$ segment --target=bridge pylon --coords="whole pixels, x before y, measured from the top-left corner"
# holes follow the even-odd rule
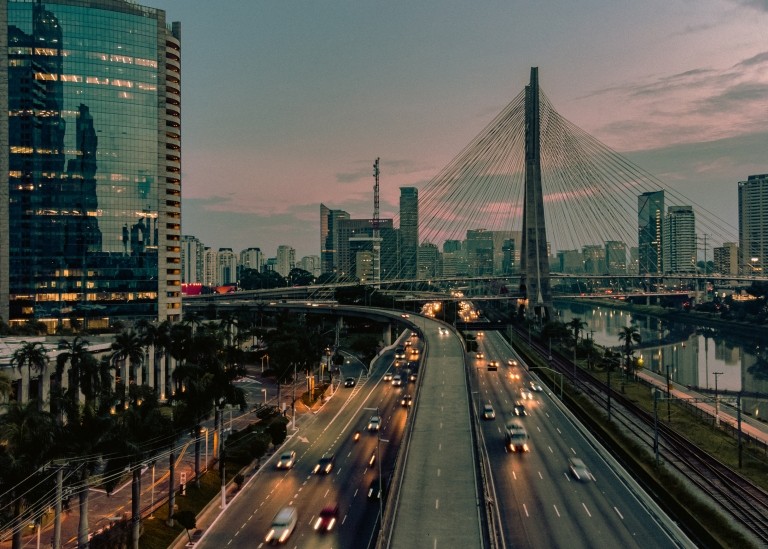
[[[549,320],[553,310],[543,197],[541,177],[540,138],[540,114],[538,76],[538,67],[531,67],[530,84],[526,86],[525,101],[525,156],[526,162],[522,241],[521,246],[521,291],[525,297],[525,301],[522,305],[528,318],[535,318],[542,322]]]

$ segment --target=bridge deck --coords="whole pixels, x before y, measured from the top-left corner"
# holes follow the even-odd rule
[[[439,323],[420,318],[416,320],[429,342],[416,415],[414,421],[408,456],[398,497],[389,546],[395,548],[422,548],[429,549],[455,547],[470,548],[483,546],[473,439],[471,426],[469,394],[465,372],[463,347],[459,338],[454,334],[440,336],[437,329]]]

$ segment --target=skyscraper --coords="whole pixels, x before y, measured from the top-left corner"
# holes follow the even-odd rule
[[[295,268],[295,249],[288,245],[279,245],[277,249],[276,264],[276,270],[281,276],[286,277],[290,274],[291,270]]]
[[[408,279],[415,279],[417,270],[417,256],[419,241],[419,220],[418,197],[418,189],[414,187],[401,187],[400,202],[400,270],[399,278]]]
[[[665,273],[696,273],[697,248],[694,212],[692,206],[670,206],[664,219],[662,235],[663,251],[663,257],[662,262]]]
[[[605,261],[608,274],[627,274],[627,248],[625,243],[620,241],[605,241]]]
[[[763,276],[768,270],[768,174],[750,175],[746,181],[738,182],[739,241],[741,273],[746,275]]]
[[[182,283],[202,283],[203,279],[204,262],[205,246],[200,240],[193,236],[189,235],[183,235],[181,241],[181,246]]]
[[[13,324],[36,318],[50,327],[77,320],[93,327],[107,327],[114,318],[181,319],[181,250],[180,23],[166,26],[165,12],[124,0],[56,0],[37,2],[11,0],[0,3],[0,18],[7,23],[7,44],[0,45],[0,55],[7,59],[6,86],[0,86],[0,104],[8,115],[0,118],[0,130],[9,144],[0,155],[0,172],[7,174],[0,196],[0,317]]]
[[[643,193],[638,198],[638,248],[639,260],[638,271],[639,275],[650,274],[660,274],[662,270],[662,220],[664,213],[664,190]]]
[[[338,224],[341,219],[350,219],[350,214],[344,210],[331,209],[323,204],[320,205],[321,241],[321,265],[322,273],[334,273],[338,272],[338,258],[337,253],[339,244],[338,241]]]

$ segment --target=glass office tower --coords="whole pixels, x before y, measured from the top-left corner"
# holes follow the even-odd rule
[[[9,176],[0,207],[0,217],[9,222],[0,231],[7,256],[0,259],[0,317],[12,323],[34,320],[46,322],[51,327],[76,323],[103,328],[118,319],[179,320],[181,315],[180,208],[180,24],[166,25],[164,12],[123,0],[59,0],[35,2],[10,0],[0,7],[7,19],[7,92],[0,87],[0,101],[7,103],[7,130],[9,148],[0,165]]]

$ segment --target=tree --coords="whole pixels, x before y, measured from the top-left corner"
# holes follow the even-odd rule
[[[39,409],[42,409],[44,396],[42,390],[43,384],[41,375],[44,371],[49,361],[48,354],[42,343],[38,342],[31,342],[23,341],[21,346],[14,352],[11,358],[11,365],[16,367],[21,373],[25,365],[28,369],[28,380],[31,381],[33,369],[38,375],[38,387],[37,394],[34,398]],[[19,400],[23,401],[23,396],[19,394]],[[24,381],[22,375],[21,385]]]
[[[188,536],[189,541],[191,541],[191,536],[188,531],[196,528],[196,516],[194,512],[188,510],[184,510],[173,514],[172,518],[176,520],[186,529]]]
[[[46,506],[32,505],[45,498],[45,478],[41,468],[52,456],[51,450],[54,446],[55,422],[50,414],[39,410],[35,402],[23,403],[14,402],[6,407],[6,411],[0,418],[0,439],[3,443],[0,447],[0,489],[2,508],[11,510],[13,527],[12,548],[18,549],[22,548],[22,534],[27,523]]]
[[[567,325],[573,331],[574,345],[575,347],[578,343],[579,335],[584,328],[588,325],[578,317],[574,317],[571,321],[567,323]]]
[[[118,363],[122,365],[121,369],[122,371],[121,377],[125,385],[125,395],[128,396],[128,388],[132,379],[138,384],[139,377],[136,369],[142,365],[144,358],[144,347],[142,339],[136,331],[131,329],[118,333],[111,345],[112,353],[111,357],[116,369]]]
[[[630,359],[633,352],[633,344],[639,344],[641,340],[641,336],[637,327],[635,326],[624,326],[620,331],[618,335],[619,340],[623,343],[626,360],[625,367],[628,372],[633,371],[633,365]]]

